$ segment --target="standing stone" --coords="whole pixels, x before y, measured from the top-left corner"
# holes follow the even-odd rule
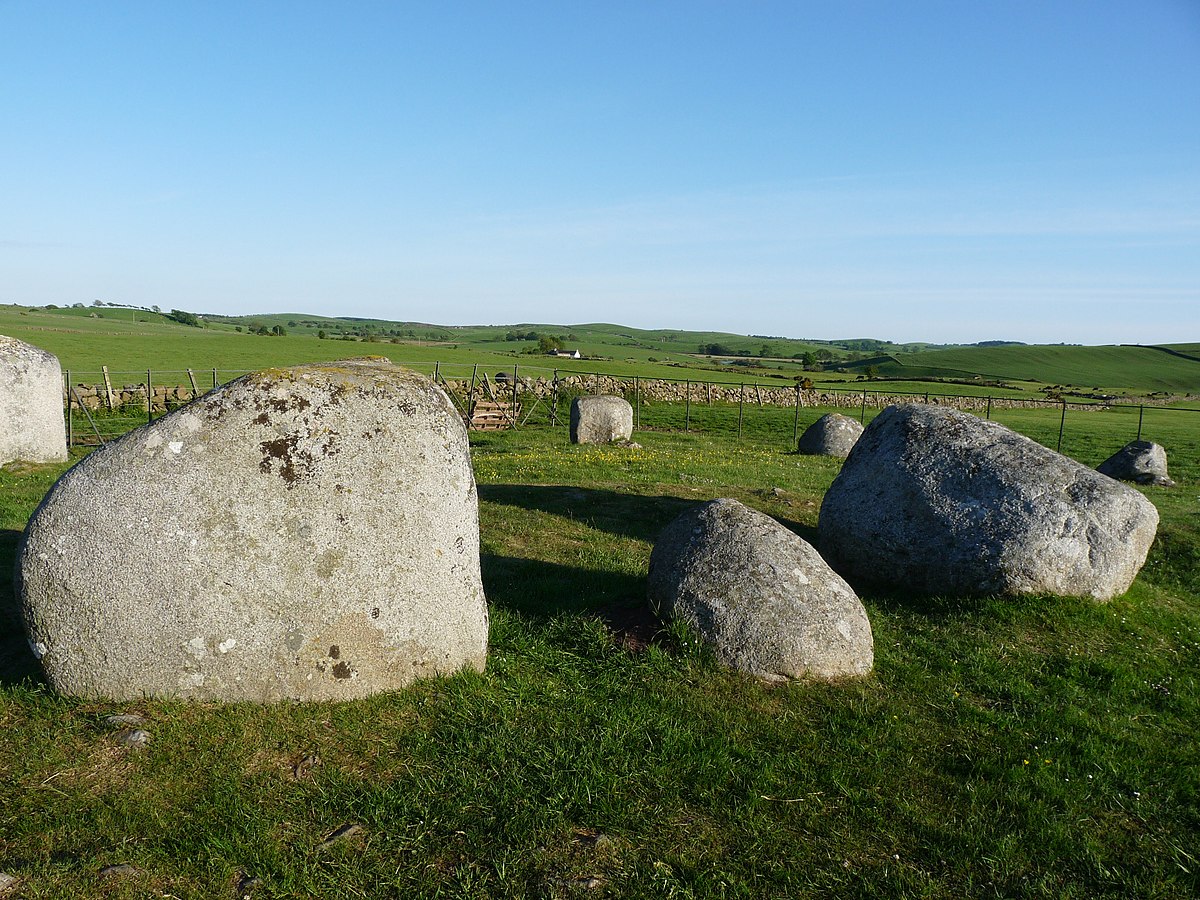
[[[633,407],[623,398],[613,395],[586,395],[575,398],[572,402],[570,416],[570,439],[573,444],[606,443],[629,440],[633,429]]]
[[[16,580],[31,644],[52,686],[63,694],[133,699],[144,695],[232,701],[341,700],[402,687],[419,677],[485,666],[488,618],[480,576],[477,496],[465,430],[452,402],[427,377],[371,359],[269,370],[244,376],[94,452],[60,479],[30,520],[19,554]]]
[[[66,436],[63,411],[63,378],[58,359],[46,351],[11,337],[0,335],[0,465],[16,460],[41,463],[67,460]]]
[[[863,426],[855,419],[835,413],[829,413],[821,417],[806,429],[798,441],[797,450],[803,454],[839,457],[843,458],[847,457],[864,430]]]
[[[1148,441],[1134,441],[1127,444],[1115,454],[1100,464],[1096,471],[1115,479],[1146,485],[1150,484],[1167,487],[1175,486],[1175,482],[1168,475],[1166,451],[1162,446]]]
[[[1158,524],[1158,511],[1141,494],[1002,426],[953,409],[918,405],[888,407],[868,426],[823,500],[819,522],[821,549],[827,561],[852,581],[926,594],[1054,594],[1107,600],[1126,591],[1145,561]]]
[[[718,499],[685,512],[665,528],[652,550],[648,581],[649,604],[660,618],[682,620],[698,632],[725,665],[772,682],[802,678],[833,679],[867,674],[873,666],[873,642],[870,624],[861,602],[847,583],[827,566],[813,547],[769,517],[732,499]]]

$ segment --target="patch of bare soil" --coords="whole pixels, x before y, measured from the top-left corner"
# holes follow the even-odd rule
[[[643,652],[663,633],[662,625],[645,603],[625,601],[611,604],[599,610],[597,616],[612,635],[616,643],[628,652],[636,654]]]

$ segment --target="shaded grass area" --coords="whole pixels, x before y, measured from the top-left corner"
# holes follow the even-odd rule
[[[22,877],[22,897],[234,897],[255,877],[251,896],[642,897],[1175,897],[1200,891],[1194,838],[1200,825],[1200,763],[1194,751],[1200,650],[1197,507],[1193,481],[1174,491],[1146,490],[1164,519],[1148,564],[1128,595],[1106,605],[1041,596],[1014,600],[864,596],[876,640],[876,670],[859,682],[769,687],[724,671],[682,632],[663,632],[640,653],[624,650],[598,614],[643,603],[645,566],[657,531],[691,503],[719,496],[736,496],[812,539],[821,497],[839,465],[749,440],[736,447],[714,434],[638,434],[641,450],[569,446],[564,432],[539,429],[477,436],[473,449],[480,482],[483,571],[492,617],[489,671],[422,683],[409,690],[343,704],[214,705],[153,701],[117,704],[57,698],[15,660],[23,640],[8,624],[0,637],[0,869]],[[63,466],[0,469],[0,599],[11,608],[7,572],[23,522]],[[103,717],[122,711],[142,714],[153,739],[142,751],[121,748]],[[105,865],[132,865],[126,875],[100,875]],[[323,843],[345,824],[362,829]]]

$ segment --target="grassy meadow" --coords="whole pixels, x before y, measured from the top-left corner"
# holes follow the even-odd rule
[[[1183,343],[1169,348],[1050,346],[965,347],[930,349],[924,344],[899,345],[864,339],[821,341],[661,329],[645,330],[610,324],[489,326],[447,326],[288,314],[273,314],[211,320],[202,328],[187,327],[151,311],[106,307],[30,308],[0,304],[0,331],[53,352],[77,383],[99,381],[101,366],[108,366],[116,383],[141,383],[150,369],[156,383],[185,384],[189,367],[200,382],[225,381],[251,370],[374,353],[428,373],[439,363],[469,375],[476,366],[491,375],[517,367],[535,377],[561,373],[602,371],[617,376],[781,385],[806,377],[825,390],[860,389],[869,368],[881,378],[865,384],[875,391],[1040,398],[1047,387],[1130,396],[1155,393],[1200,394],[1200,359]],[[514,333],[555,334],[590,359],[551,359],[538,352],[536,341],[505,339]],[[822,371],[806,371],[796,355],[822,351],[830,356]],[[370,326],[370,340],[335,340],[344,330]],[[743,357],[703,355],[700,347],[718,344]],[[248,333],[255,325],[284,329],[284,337]]]
[[[847,683],[770,686],[725,671],[683,631],[660,629],[644,611],[645,572],[657,532],[692,502],[734,496],[813,541],[820,502],[840,463],[789,453],[792,411],[750,410],[739,441],[729,411],[684,433],[657,407],[633,448],[571,446],[561,425],[471,436],[481,502],[481,552],[492,623],[489,668],[346,704],[226,705],[153,701],[118,703],[57,697],[45,687],[11,615],[0,622],[0,870],[20,879],[14,896],[34,898],[541,897],[923,897],[1186,897],[1200,894],[1200,766],[1195,749],[1200,707],[1200,528],[1197,517],[1200,458],[1193,415],[1160,410],[1153,437],[1169,447],[1177,489],[1143,489],[1163,517],[1150,559],[1128,594],[1107,604],[1048,597],[920,600],[871,592],[862,596],[874,630],[876,665],[869,678]],[[66,467],[13,464],[0,469],[0,607],[12,611],[10,571],[18,535],[43,494]],[[1067,431],[1063,450],[1093,466],[1131,437],[1137,414],[1088,413],[1088,427]],[[1060,422],[1055,410],[1006,411],[1007,423],[1054,445]],[[152,737],[140,750],[122,747],[107,715],[137,714]],[[801,429],[825,410],[802,410]]]

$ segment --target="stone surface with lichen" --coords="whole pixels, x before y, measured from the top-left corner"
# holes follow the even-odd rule
[[[220,700],[344,700],[401,687],[417,678],[485,666],[488,620],[479,567],[478,505],[465,428],[447,396],[428,379],[382,360],[368,359],[264,371],[243,377],[91,454],[59,481],[32,516],[19,552],[16,581],[31,644],[52,686],[64,694],[132,698],[148,695]]]

